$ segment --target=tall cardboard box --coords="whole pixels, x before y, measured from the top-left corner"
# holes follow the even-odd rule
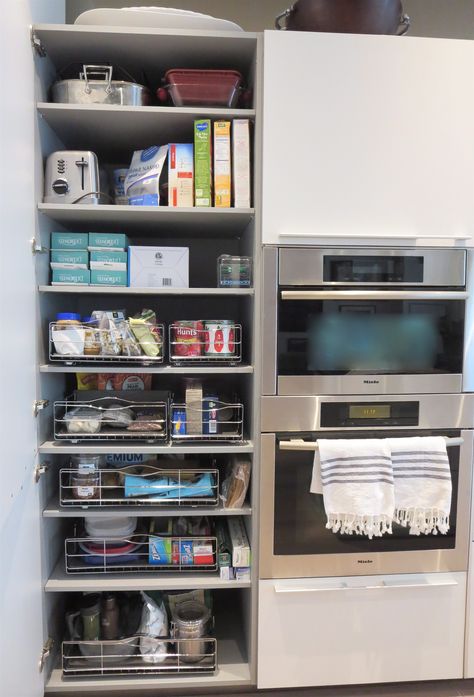
[[[250,189],[251,185],[250,168],[250,121],[247,119],[234,119],[232,123],[232,163],[234,208],[249,208],[251,204],[251,200]]]
[[[212,207],[212,154],[211,123],[210,119],[194,120],[194,181],[195,207]]]
[[[193,164],[194,160],[193,155],[193,146],[190,142],[185,144],[179,143],[169,143],[168,164],[168,205],[171,207],[193,207],[194,197]]]
[[[231,140],[230,135],[231,125],[230,121],[218,121],[214,123],[214,146],[213,150],[214,156],[214,195],[215,207],[230,207],[231,203]]]

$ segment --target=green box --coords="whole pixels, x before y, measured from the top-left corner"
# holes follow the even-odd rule
[[[52,269],[88,269],[89,257],[88,251],[84,250],[51,250],[50,265]]]
[[[54,269],[52,273],[52,285],[90,285],[90,271],[81,269]]]
[[[92,285],[119,286],[127,286],[127,271],[107,270],[100,270],[94,269],[89,273],[91,274],[90,283]]]
[[[116,250],[112,250],[108,251],[94,251],[90,252],[90,268],[96,270],[116,270],[127,271],[127,264],[128,256],[127,252],[124,252]]]
[[[211,121],[208,119],[194,121],[194,179],[195,207],[212,207],[212,159],[211,155],[212,151],[211,146],[212,140]]]
[[[57,232],[51,232],[51,244],[50,246],[52,250],[87,250],[88,244],[88,233]]]
[[[88,247],[89,251],[117,250],[124,251],[128,246],[128,239],[126,235],[122,233],[90,232],[88,238]]]

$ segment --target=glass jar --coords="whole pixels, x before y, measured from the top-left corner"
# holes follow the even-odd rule
[[[70,480],[73,498],[81,500],[100,499],[100,473],[91,471],[82,473],[72,474]]]
[[[98,328],[98,320],[91,317],[85,317],[83,320],[83,325],[85,330],[84,341],[84,355],[100,355],[101,351],[100,331]]]
[[[80,314],[74,313],[57,313],[56,318],[56,325],[58,329],[65,329],[69,326],[80,326],[81,322],[80,321]]]

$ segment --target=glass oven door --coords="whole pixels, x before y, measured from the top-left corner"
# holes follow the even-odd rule
[[[299,438],[310,444],[320,438],[338,438],[338,432],[263,434],[263,452],[262,541],[261,569],[263,578],[274,578],[360,575],[386,573],[408,573],[438,571],[464,571],[467,567],[469,520],[469,493],[472,462],[473,431],[446,430],[440,431],[416,430],[377,431],[377,437],[391,437],[441,435],[450,438],[462,438],[462,444],[447,447],[452,477],[452,501],[449,533],[444,535],[411,536],[406,528],[393,524],[393,534],[370,540],[364,536],[336,534],[326,528],[326,518],[322,495],[310,493],[314,455],[314,451],[287,450],[280,447],[281,442]],[[367,438],[367,432],[344,430],[344,438]]]
[[[462,291],[392,290],[365,289],[361,290],[307,289],[280,288],[278,302],[277,362],[278,394],[343,394],[390,393],[394,394],[423,393],[453,393],[461,391],[462,379],[465,306],[466,294]]]

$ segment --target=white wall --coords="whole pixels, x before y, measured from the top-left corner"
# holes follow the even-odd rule
[[[412,18],[412,25],[410,35],[417,36],[474,39],[474,0],[402,0],[404,9]],[[249,31],[257,31],[273,28],[274,19],[277,14],[291,5],[293,0],[228,0],[224,3],[219,0],[178,0],[162,4],[210,14],[235,21]],[[72,23],[80,12],[97,7],[123,7],[137,5],[162,5],[158,0],[99,0],[66,0],[66,21]]]

